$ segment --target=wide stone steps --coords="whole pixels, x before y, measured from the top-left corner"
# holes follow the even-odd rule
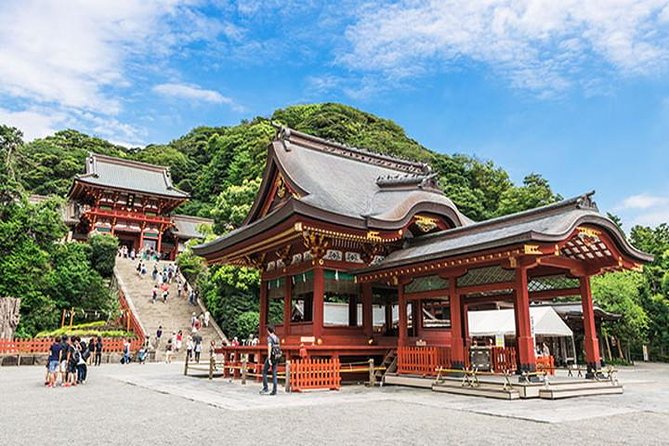
[[[178,356],[183,356],[186,348],[186,340],[191,331],[190,321],[193,313],[200,314],[201,310],[199,306],[189,304],[187,294],[182,291],[182,297],[177,297],[177,280],[173,281],[169,289],[169,296],[165,304],[160,297],[154,304],[151,297],[154,284],[151,275],[155,261],[146,261],[147,274],[143,279],[136,271],[138,261],[129,259],[117,258],[116,265],[116,271],[124,286],[127,294],[136,309],[137,316],[154,345],[157,328],[162,325],[163,333],[159,348],[160,353],[164,352],[164,348],[172,333],[181,330],[184,334],[182,349]],[[210,340],[215,340],[220,346],[221,338],[213,327],[201,327],[198,333],[203,339],[203,354],[209,351]],[[162,267],[168,265],[172,262],[161,261],[157,263],[158,270],[162,272]]]

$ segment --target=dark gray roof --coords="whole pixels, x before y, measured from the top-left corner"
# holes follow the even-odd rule
[[[598,225],[612,234],[622,251],[641,262],[651,261],[652,257],[632,247],[618,227],[609,219],[601,214],[590,200],[591,194],[586,195],[528,211],[444,231],[410,240],[405,248],[393,252],[375,266],[360,271],[381,270],[400,265],[470,253],[476,251],[530,242],[555,242],[563,240],[578,226],[587,223]]]
[[[189,194],[174,187],[168,169],[164,167],[118,158],[97,154],[91,154],[86,161],[86,173],[75,177],[77,181],[94,185],[147,193],[176,198],[188,198]]]
[[[272,144],[272,155],[289,184],[300,192],[299,201],[314,208],[351,218],[366,220],[369,227],[381,228],[403,220],[422,205],[434,213],[447,215],[457,227],[472,222],[457,210],[457,206],[437,188],[429,168],[426,164],[403,160],[341,145],[299,132],[284,128]]]
[[[198,228],[203,224],[213,225],[214,221],[210,219],[184,215],[173,215],[174,228],[173,231],[175,236],[182,239],[204,238],[204,234],[202,234]]]

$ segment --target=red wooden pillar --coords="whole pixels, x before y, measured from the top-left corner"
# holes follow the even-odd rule
[[[292,303],[292,288],[293,290],[292,275],[285,275],[284,294],[284,306],[283,323],[284,331],[283,335],[285,337],[291,334]]]
[[[324,271],[321,265],[315,265],[313,272],[313,335],[316,339],[317,342],[322,336],[324,321]]]
[[[421,304],[419,300],[414,300],[410,302],[412,317],[413,334],[416,338],[420,338],[422,330],[422,315],[420,310]]]
[[[457,278],[452,277],[448,279],[449,281],[449,294],[450,306],[451,328],[451,367],[455,369],[464,369],[465,365],[465,356],[463,332],[461,296],[457,292]]]
[[[352,327],[358,327],[358,300],[357,295],[349,295],[348,310],[348,325]]]
[[[584,341],[587,369],[586,378],[593,379],[601,367],[601,361],[595,321],[593,303],[590,284],[590,280],[588,276],[579,278],[582,307],[584,332]]]
[[[404,284],[400,283],[398,287],[398,302],[399,300],[398,308],[399,316],[398,339],[398,346],[407,346],[407,327],[408,323],[407,318],[407,302],[406,297],[404,293]]]
[[[519,373],[524,371],[531,372],[536,371],[536,361],[534,343],[531,331],[531,322],[529,308],[529,297],[527,273],[527,268],[519,267],[516,271],[515,303],[514,308],[516,319],[516,334],[517,350],[519,361]]]
[[[157,251],[159,258],[163,257],[161,255],[162,235],[162,231],[158,233],[157,250]],[[142,247],[140,244],[140,249],[142,249]]]
[[[268,308],[267,293],[267,282],[261,279],[260,285],[259,308],[259,339],[263,340],[266,333],[267,315]]]
[[[365,336],[369,337],[373,337],[373,292],[371,283],[362,283],[362,314],[363,332]]]

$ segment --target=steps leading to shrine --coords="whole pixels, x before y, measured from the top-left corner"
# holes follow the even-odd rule
[[[181,351],[176,357],[183,357],[186,346],[187,335],[191,332],[190,320],[194,312],[198,315],[202,312],[204,307],[189,304],[186,293],[182,293],[182,297],[177,297],[177,283],[175,279],[170,286],[167,304],[160,299],[154,304],[151,299],[154,283],[151,277],[151,272],[156,261],[146,261],[147,273],[145,277],[141,279],[136,270],[138,261],[117,257],[115,273],[122,284],[127,298],[146,334],[150,336],[151,342],[155,347],[155,338],[158,327],[162,325],[163,333],[159,347],[159,360],[164,357],[165,346],[173,331],[183,330],[184,338]],[[202,327],[199,333],[203,339],[203,355],[208,354],[210,341],[214,339],[219,346],[224,337],[223,333],[211,322],[209,327]],[[159,261],[158,268],[161,272],[163,267],[174,262]]]

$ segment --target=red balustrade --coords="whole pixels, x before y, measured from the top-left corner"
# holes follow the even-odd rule
[[[402,347],[398,347],[398,373],[425,376],[437,376],[437,368],[451,368],[451,351],[450,347],[437,347],[410,346]]]
[[[332,358],[328,359],[322,358],[306,358],[292,361],[290,371],[290,386],[292,391],[299,392],[306,390],[322,389],[325,390],[339,390],[341,385],[340,366],[339,358]]]

